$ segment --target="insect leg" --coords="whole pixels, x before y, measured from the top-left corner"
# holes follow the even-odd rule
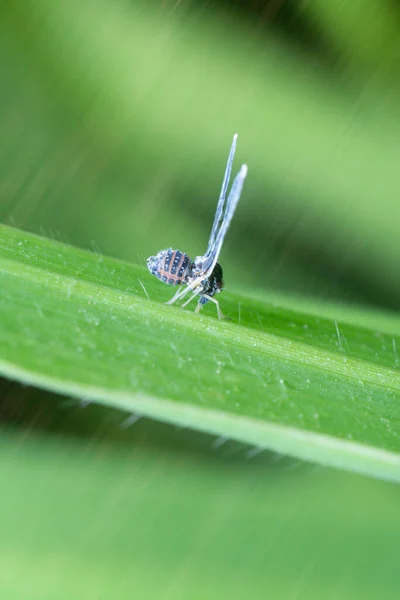
[[[170,305],[180,298],[184,297],[190,290],[189,286],[185,288],[180,288],[170,300],[165,303],[169,305]]]
[[[219,306],[219,302],[213,297],[205,294],[202,294],[202,297],[207,299],[207,300],[212,302],[216,305],[217,309],[218,317],[220,319],[224,319],[225,317],[222,312]],[[199,303],[196,308],[195,312],[199,312],[201,308],[202,305]]]
[[[187,306],[192,300],[198,296],[198,292],[195,292],[185,303],[181,305],[181,308],[183,308]]]

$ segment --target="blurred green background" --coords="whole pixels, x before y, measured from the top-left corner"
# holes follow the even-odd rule
[[[400,5],[394,0],[310,1],[272,0],[241,2],[86,0],[58,3],[47,0],[15,0],[0,7],[0,221],[92,250],[142,264],[147,256],[167,246],[177,247],[194,256],[205,250],[233,132],[239,132],[236,165],[249,164],[248,181],[221,256],[227,285],[379,307],[396,312],[400,298],[398,226],[400,219],[399,33]],[[65,399],[2,381],[3,450],[0,464],[3,474],[0,588],[6,598],[106,598],[113,597],[212,598],[397,598],[400,581],[396,560],[400,523],[397,509],[400,493],[396,486],[314,467],[205,436],[142,420],[121,430],[122,415],[102,407],[80,407]]]

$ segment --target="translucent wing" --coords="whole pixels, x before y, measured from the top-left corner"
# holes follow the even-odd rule
[[[223,203],[220,208],[221,198],[218,204],[217,212],[219,208],[221,212],[217,222],[217,214],[214,224],[207,251],[202,260],[202,267],[204,271],[204,278],[208,277],[212,272],[217,262],[224,238],[228,229],[240,198],[244,183],[248,170],[247,165],[243,165],[236,176],[226,203],[225,210],[223,208]],[[228,172],[228,182],[231,168],[228,159],[228,164],[224,179],[221,195],[224,190],[225,180]],[[233,153],[236,140],[235,137],[232,145]],[[221,220],[221,224],[218,230],[218,225]]]
[[[236,133],[233,137],[233,139],[228,159],[223,181],[218,203],[211,233],[208,244],[206,255],[208,254],[210,250],[214,243],[218,228],[223,215],[226,194],[230,179],[232,166],[233,161],[236,149],[236,144],[238,135]]]

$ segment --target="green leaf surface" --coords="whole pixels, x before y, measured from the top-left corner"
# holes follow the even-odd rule
[[[224,292],[220,299],[223,310],[232,320],[217,321],[214,306],[207,306],[201,316],[160,303],[171,295],[171,289],[149,275],[144,268],[123,263],[3,226],[0,230],[0,266],[1,296],[0,367],[3,375],[86,400],[92,400],[133,412],[241,441],[259,447],[396,481],[400,480],[400,387],[398,372],[400,340],[398,318],[357,311],[352,323],[352,310],[336,308],[336,318],[323,316],[323,310],[298,310],[242,293]]]

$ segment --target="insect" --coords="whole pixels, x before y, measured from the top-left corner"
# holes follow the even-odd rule
[[[147,266],[150,272],[163,282],[172,285],[182,285],[186,283],[186,287],[180,288],[167,304],[172,304],[179,299],[183,299],[188,293],[192,293],[191,297],[182,304],[182,309],[195,298],[199,297],[195,312],[198,312],[207,301],[212,301],[217,307],[218,318],[224,318],[218,302],[214,296],[223,290],[223,273],[221,265],[217,262],[225,236],[240,198],[247,172],[247,165],[242,165],[240,170],[236,176],[227,199],[226,195],[230,180],[232,165],[236,149],[237,135],[235,133],[231,146],[215,216],[207,249],[204,255],[196,257],[193,261],[186,253],[170,248],[160,251],[154,256],[150,256],[147,260]]]

